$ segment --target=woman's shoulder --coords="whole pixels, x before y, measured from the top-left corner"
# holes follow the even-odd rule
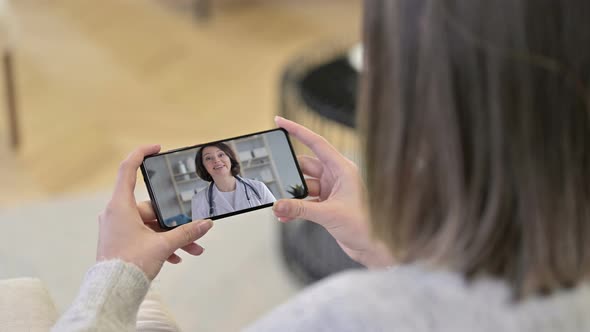
[[[585,284],[566,294],[556,294],[547,298],[532,298],[517,304],[512,300],[510,289],[506,283],[495,279],[484,278],[468,281],[456,273],[415,264],[377,271],[362,270],[342,273],[326,279],[311,286],[287,303],[281,306],[254,326],[256,331],[272,330],[286,324],[294,327],[292,331],[336,331],[390,330],[394,327],[404,331],[433,330],[442,329],[452,331],[550,331],[550,326],[562,326],[561,331],[586,331],[590,326],[590,287]]]
[[[493,299],[487,296],[487,301],[495,301],[500,303],[509,298],[509,289],[505,283],[490,279],[483,279],[473,283],[466,281],[461,275],[447,270],[433,269],[421,264],[411,264],[377,270],[362,270],[350,271],[336,275],[316,285],[309,290],[313,292],[324,292],[335,300],[350,298],[355,298],[362,301],[370,301],[374,303],[387,302],[387,306],[402,309],[414,306],[423,308],[423,302],[430,302],[437,297],[440,303],[445,302],[462,302],[467,301],[469,297],[473,297],[472,291],[481,294],[493,293]],[[403,301],[397,301],[401,297]]]
[[[326,279],[309,287],[290,301],[277,309],[253,326],[252,331],[270,331],[281,326],[293,326],[294,331],[312,330],[317,331],[343,331],[388,330],[395,326],[402,330],[413,330],[429,319],[441,327],[449,320],[461,320],[460,314],[464,313],[470,301],[466,301],[467,285],[460,276],[449,272],[432,273],[420,266],[403,266],[381,270],[360,270],[341,273]],[[486,294],[490,293],[491,297],[502,298],[504,286],[495,283]],[[488,307],[484,297],[472,310],[483,312]],[[469,326],[469,318],[463,322]],[[454,311],[448,313],[451,307]]]

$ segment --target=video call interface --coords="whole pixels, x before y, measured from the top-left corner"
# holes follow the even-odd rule
[[[303,198],[306,194],[304,184],[285,133],[277,130],[226,141],[200,145],[196,147],[149,157],[144,161],[145,175],[152,190],[153,197],[165,226],[174,227],[194,220],[214,218],[271,204],[282,198]]]

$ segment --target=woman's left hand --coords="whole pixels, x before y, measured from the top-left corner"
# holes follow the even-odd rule
[[[154,279],[166,260],[174,264],[180,263],[181,259],[174,252],[180,248],[194,256],[200,255],[204,249],[194,242],[205,234],[213,225],[212,220],[207,220],[188,223],[166,232],[161,232],[156,220],[154,212],[149,202],[136,203],[134,193],[137,171],[145,156],[160,152],[160,145],[151,145],[138,148],[121,164],[115,189],[112,197],[105,209],[99,216],[99,236],[97,252],[97,261],[113,259],[120,259],[138,266],[150,280]]]

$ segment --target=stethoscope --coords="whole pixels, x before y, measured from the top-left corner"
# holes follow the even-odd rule
[[[248,188],[256,195],[260,202],[262,199],[260,195],[256,189],[250,184],[245,181],[240,177],[239,176],[235,176],[235,177],[240,183],[244,184],[244,190],[250,207],[252,207],[250,200],[250,196],[248,193]],[[208,191],[209,214],[210,217],[214,216],[215,208],[215,203],[213,199],[213,185],[214,181],[209,184]]]

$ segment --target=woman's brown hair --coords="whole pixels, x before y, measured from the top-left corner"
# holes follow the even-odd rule
[[[229,158],[231,162],[231,167],[230,171],[233,176],[239,176],[241,171],[240,165],[232,148],[226,144],[221,142],[203,145],[198,151],[195,157],[196,171],[197,175],[202,179],[209,182],[213,182],[213,179],[207,170],[203,163],[203,152],[205,148],[210,147],[217,147],[226,154]]]
[[[365,64],[361,98],[361,122],[365,138],[367,177],[374,232],[389,245],[394,254],[402,262],[424,261],[458,271],[469,278],[481,275],[490,275],[509,281],[517,297],[576,285],[590,275],[590,2],[586,0],[467,0],[366,0],[365,5],[364,28]]]

